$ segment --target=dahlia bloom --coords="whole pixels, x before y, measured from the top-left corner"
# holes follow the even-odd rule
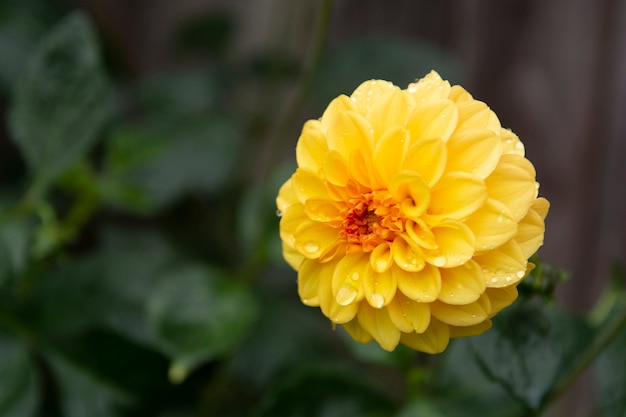
[[[542,245],[549,202],[539,197],[534,166],[524,156],[524,145],[512,131],[502,128],[496,114],[458,85],[452,86],[433,71],[403,91],[388,81],[373,80],[362,83],[350,96],[341,95],[331,102],[319,120],[306,121],[296,147],[297,169],[281,188],[277,199],[284,258],[298,273],[298,293],[304,305],[317,306],[335,324],[340,324],[358,342],[376,341],[389,352],[400,343],[427,353],[443,352],[451,338],[478,335],[489,328],[494,315],[517,299],[516,286],[533,266],[527,260]]]

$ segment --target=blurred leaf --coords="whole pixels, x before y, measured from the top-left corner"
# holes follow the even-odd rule
[[[43,39],[28,62],[25,73],[17,85],[10,120],[13,137],[27,162],[30,169],[38,181],[50,181],[81,157],[97,139],[98,133],[110,119],[114,110],[114,100],[110,86],[102,69],[94,31],[84,14],[75,13],[60,22],[47,37]]]
[[[208,267],[187,265],[164,271],[157,286],[150,291],[148,302],[148,313],[162,350],[173,360],[170,376],[174,382],[179,382],[195,367],[201,363],[229,352],[246,334],[254,320],[257,312],[255,301],[247,289],[222,272]]]
[[[324,106],[339,94],[349,94],[362,82],[372,79],[384,79],[404,88],[416,79],[424,76],[431,70],[436,70],[445,79],[454,80],[460,76],[460,64],[443,51],[432,46],[409,39],[379,34],[357,38],[338,45],[323,57],[312,91],[312,99],[318,106]]]
[[[188,49],[194,49],[205,54],[208,53],[218,55],[222,53],[227,49],[229,40],[231,39],[234,27],[233,17],[225,12],[218,12],[211,10],[210,12],[197,15],[184,22],[178,30],[177,40],[179,44]]]
[[[127,396],[116,388],[101,380],[97,376],[90,374],[88,370],[81,368],[58,356],[48,355],[47,358],[57,382],[60,396],[60,404],[64,417],[112,417],[121,416],[118,408],[130,401]]]
[[[34,227],[33,223],[30,219],[23,217],[17,218],[6,218],[0,220],[0,289],[7,283],[17,278],[27,265],[29,254],[29,245],[31,241]]]
[[[213,193],[223,188],[234,176],[238,168],[237,164],[243,144],[242,131],[234,121],[224,117],[208,116],[201,119],[190,119],[185,122],[154,126],[134,126],[118,129],[107,143],[106,170],[102,185],[103,198],[114,205],[141,213],[149,213],[159,210],[189,192],[202,192]]]
[[[366,375],[337,366],[332,367],[317,365],[313,367],[299,369],[293,372],[264,397],[258,412],[254,416],[265,417],[360,417],[389,416],[392,409],[392,404],[390,399],[386,397]]]
[[[546,394],[561,374],[590,341],[591,331],[587,323],[577,316],[542,304],[534,304],[529,301],[518,303],[502,312],[494,318],[493,328],[479,336],[469,339],[471,348],[478,364],[488,378],[501,386],[529,412],[535,412],[541,408]]]
[[[36,372],[27,348],[0,328],[0,414],[4,417],[23,417],[34,416],[38,406],[39,400],[39,383]]]

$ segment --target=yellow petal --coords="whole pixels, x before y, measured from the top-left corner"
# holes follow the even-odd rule
[[[304,206],[306,215],[312,220],[320,222],[324,222],[341,221],[341,203],[323,199],[312,198],[307,200]]]
[[[483,296],[473,303],[462,305],[452,305],[437,301],[431,303],[431,312],[434,317],[447,324],[454,326],[470,326],[478,324],[488,319],[490,308],[489,299],[485,296]]]
[[[364,116],[369,112],[373,104],[383,95],[392,91],[399,90],[399,88],[389,81],[379,80],[370,80],[365,82],[364,82],[351,94],[351,98],[355,104],[357,111]]]
[[[451,87],[450,92],[448,98],[454,102],[456,103],[464,101],[469,101],[473,99],[472,95],[468,92],[462,87],[458,85],[455,85]]]
[[[476,251],[482,251],[491,250],[503,244],[514,237],[517,233],[518,228],[508,207],[497,200],[488,198],[483,206],[466,220],[465,224],[471,229],[476,239],[475,244]]]
[[[291,205],[287,210],[285,210],[282,214],[279,225],[280,225],[280,231],[281,239],[290,246],[295,248],[295,238],[294,236],[298,228],[302,224],[310,221],[305,212],[304,206],[299,203]]]
[[[319,265],[327,265],[321,274],[319,274],[319,302],[320,308],[325,316],[329,318],[334,323],[341,324],[349,322],[356,317],[359,308],[357,303],[350,303],[345,306],[338,303],[332,291],[332,286],[331,282],[334,274],[334,267],[336,267],[336,262],[332,261],[328,263]]]
[[[447,99],[451,89],[449,82],[442,79],[437,72],[432,71],[421,79],[414,83],[409,84],[407,90],[412,96],[416,103],[419,104],[436,100]]]
[[[417,106],[409,117],[407,124],[407,128],[410,133],[412,143],[427,139],[437,138],[446,142],[454,131],[457,125],[458,115],[456,106],[451,100],[444,100],[430,101]]]
[[[419,303],[406,297],[402,294],[398,293],[393,301],[386,307],[388,311],[390,319],[401,332],[408,333],[414,332],[423,333],[427,328],[430,322],[430,308],[428,303]]]
[[[412,333],[402,333],[401,342],[412,349],[431,354],[441,353],[445,350],[449,343],[450,335],[449,326],[431,317],[431,321],[427,329],[422,334]]]
[[[509,287],[495,288],[487,288],[485,292],[490,301],[491,306],[490,317],[492,317],[503,309],[507,307],[513,303],[517,299],[518,293],[516,286],[507,286]]]
[[[322,253],[337,242],[338,238],[338,234],[336,229],[323,223],[311,221],[307,221],[298,226],[294,234],[295,240],[295,247],[301,254],[310,259],[314,259],[319,258]]]
[[[450,326],[450,338],[457,338],[473,336],[480,335],[493,326],[491,320],[486,320],[478,324],[469,326]]]
[[[365,274],[365,270],[369,268],[367,253],[358,253],[348,254],[339,260],[333,274],[332,285],[332,291],[335,297],[336,302],[341,305],[346,305],[351,303],[360,301],[364,296],[363,285],[363,281]]]
[[[520,247],[514,239],[493,250],[473,257],[473,259],[481,265],[487,287],[492,287],[496,288],[509,286],[517,284],[526,275],[527,261]]]
[[[408,219],[405,224],[406,235],[402,236],[406,238],[408,236],[407,242],[413,246],[417,246],[422,249],[429,250],[434,250],[438,249],[438,245],[435,236],[428,225],[421,219],[415,221]],[[419,252],[423,255],[422,251]]]
[[[487,188],[482,180],[470,174],[463,172],[447,172],[431,190],[431,200],[428,212],[432,217],[462,220],[468,217],[478,210],[483,204],[487,197]]]
[[[366,156],[366,151],[358,150],[352,153],[349,162],[350,171],[353,179],[363,186],[373,190],[375,181],[370,158]]]
[[[426,261],[434,266],[442,268],[449,268],[459,266],[467,262],[474,254],[475,239],[469,227],[462,223],[452,221],[448,221],[430,229],[437,243],[437,248],[433,250],[424,250],[423,253]]]
[[[321,117],[321,130],[325,133],[327,133],[329,128],[334,120],[338,114],[349,111],[356,111],[356,106],[354,102],[348,97],[344,95],[340,95],[331,101]]]
[[[334,270],[335,264],[331,262],[327,263],[320,263],[314,260],[305,259],[302,263],[298,275],[298,293],[303,303],[309,306],[319,306],[319,298],[321,278],[323,276],[332,275]]]
[[[373,154],[373,164],[378,182],[382,186],[386,186],[394,175],[400,170],[409,144],[408,133],[402,126],[393,126],[385,131],[376,143]]]
[[[397,126],[405,127],[410,113],[414,106],[414,102],[410,95],[404,91],[397,89],[384,94],[374,101],[372,106],[366,115],[366,117],[374,130],[374,138],[379,138],[390,128]]]
[[[280,189],[276,200],[276,204],[280,215],[284,212],[293,204],[298,203],[297,197],[293,189],[292,179],[290,178],[282,185]]]
[[[299,202],[303,203],[310,198],[328,198],[328,190],[323,180],[316,174],[306,169],[298,168],[292,177],[292,184],[293,190]]]
[[[549,210],[550,204],[545,198],[541,197],[538,197],[533,203],[531,207],[545,220],[547,216]]]
[[[447,157],[447,150],[444,142],[438,138],[424,139],[411,145],[408,150],[404,160],[403,169],[415,172],[420,175],[425,183],[431,186],[439,180],[445,169]]]
[[[445,303],[458,305],[471,303],[477,300],[484,292],[486,287],[481,268],[476,262],[470,260],[462,266],[451,268],[442,268],[440,271],[441,275],[442,287],[438,299]]]
[[[534,254],[543,243],[545,228],[544,220],[541,216],[535,209],[531,207],[525,217],[518,223],[518,231],[515,237],[515,241],[519,244],[524,257],[527,258]]]
[[[286,262],[295,270],[298,271],[302,262],[305,258],[297,251],[291,247],[283,241],[282,244],[283,256]]]
[[[530,206],[537,196],[537,185],[535,181],[535,171],[533,165],[526,159],[517,155],[508,154],[502,156],[500,161],[490,176],[485,179],[485,183],[488,189],[489,196],[505,204],[510,210],[515,221],[518,222],[525,216]]]
[[[391,269],[384,271],[386,272],[379,273],[370,268],[366,268],[364,272],[363,287],[364,293],[368,303],[374,308],[379,309],[387,305],[392,301],[397,289],[397,283],[396,278],[392,273]]]
[[[391,247],[391,243],[381,243],[371,252],[370,257],[370,262],[371,268],[375,271],[379,273],[385,272],[392,266],[393,262]]]
[[[400,236],[396,236],[392,244],[392,249],[393,259],[397,266],[409,272],[416,272],[421,270],[425,265],[422,252],[419,248],[408,244],[404,238]]]
[[[318,120],[309,120],[304,125],[303,129],[296,146],[296,158],[298,166],[309,170],[313,172],[317,172],[321,169],[323,160],[328,148],[325,136],[321,129],[321,122]]]
[[[500,133],[503,146],[503,154],[513,154],[524,157],[525,153],[525,149],[523,144],[515,133],[508,129],[503,128]]]
[[[348,183],[350,176],[348,169],[344,160],[340,154],[336,151],[329,151],[323,161],[323,171],[325,179],[332,184],[341,187],[345,187]]]
[[[418,302],[426,303],[436,300],[440,293],[442,285],[440,271],[439,269],[427,264],[420,271],[414,272],[410,272],[398,267],[392,267],[391,270],[396,279],[398,289],[407,297]]]
[[[358,320],[363,329],[367,331],[380,345],[384,349],[388,351],[394,350],[400,340],[400,332],[396,326],[392,322],[386,309],[378,309],[370,307],[367,303],[361,303],[361,308],[359,309]]]
[[[343,327],[350,336],[356,341],[362,343],[370,343],[373,339],[369,333],[363,329],[363,327],[358,323],[358,319],[354,319],[349,322],[342,324]]]
[[[457,131],[460,131],[468,129],[487,129],[499,134],[501,129],[499,120],[495,113],[483,102],[476,100],[472,100],[470,101],[460,101],[456,103],[458,110],[458,122]]]
[[[414,219],[419,219],[429,206],[430,202],[430,190],[427,184],[422,179],[420,175],[416,173],[408,171],[402,171],[393,177],[389,183],[389,192],[395,201],[399,202],[401,210],[405,216]]]
[[[477,130],[463,130],[453,135],[447,143],[448,152],[447,171],[464,171],[475,175],[482,179],[486,178],[493,171],[497,164],[502,153],[502,142],[499,136],[490,130],[483,129]]]
[[[373,141],[372,129],[369,123],[365,118],[354,111],[345,111],[337,114],[332,120],[329,125],[327,133],[328,147],[329,149],[338,151],[346,160],[350,157],[351,153],[358,149],[366,151],[369,156],[373,147]]]

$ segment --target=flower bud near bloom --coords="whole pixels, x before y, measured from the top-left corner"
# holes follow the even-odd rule
[[[376,341],[389,352],[401,343],[422,352],[437,353],[446,349],[450,338],[477,335],[491,327],[490,318],[517,299],[517,285],[532,267],[527,260],[542,245],[549,202],[539,197],[534,166],[524,157],[524,146],[513,132],[502,127],[495,113],[459,86],[452,86],[433,71],[403,91],[388,81],[373,80],[362,83],[350,96],[341,95],[331,102],[319,120],[306,121],[296,147],[297,170],[280,189],[276,204],[281,213],[280,230],[285,260],[298,272],[298,292],[304,305],[317,306],[334,324],[340,324],[358,342]]]

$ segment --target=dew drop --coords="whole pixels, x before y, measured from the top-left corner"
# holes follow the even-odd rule
[[[370,304],[375,308],[382,308],[384,304],[385,300],[383,295],[379,294],[372,294],[370,297]]]
[[[508,275],[505,277],[505,279],[507,282],[511,282],[513,280],[512,276]]]
[[[360,273],[358,272],[353,272],[350,276],[352,280],[357,281],[360,279]]]
[[[437,267],[441,267],[445,266],[447,262],[445,257],[441,256],[440,256],[433,259],[433,264]]]
[[[448,296],[451,298],[454,298],[455,296],[456,295],[452,292],[448,292]]]
[[[357,292],[355,289],[343,286],[339,290],[336,296],[336,300],[339,305],[345,306],[351,304],[355,300],[357,296]]]
[[[280,216],[281,218],[283,214],[281,210],[279,209],[277,209],[276,212],[276,216],[280,218]]]
[[[494,276],[494,277],[491,278],[491,282],[493,283],[497,283],[498,282],[498,278]]]
[[[517,271],[516,275],[518,278],[522,278],[525,275],[526,271],[522,270],[518,270],[520,271]]]
[[[416,84],[410,84],[408,88],[408,92],[411,93],[415,93],[417,91],[417,87]]]
[[[377,259],[376,262],[377,272],[386,270],[388,266],[388,262],[386,260],[382,259]]]
[[[308,242],[304,245],[304,249],[306,253],[312,254],[318,251],[319,250],[319,246],[315,243],[311,242]]]
[[[497,218],[497,222],[501,222],[499,223],[503,222],[504,218],[505,217],[501,214],[499,214]]]

